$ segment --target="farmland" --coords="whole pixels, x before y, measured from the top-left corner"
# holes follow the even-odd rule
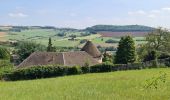
[[[1,90],[0,99],[3,100],[48,100],[46,99],[53,100],[106,100],[108,99],[117,100],[167,100],[170,98],[169,93],[170,95],[170,70],[167,68],[163,69],[149,69],[134,71],[136,70],[128,71],[124,71],[107,73],[91,74],[79,75],[54,78],[35,80],[26,81],[6,82],[0,82],[0,92]],[[167,82],[163,83],[158,83],[158,87],[157,89],[153,88],[147,88],[149,89],[144,88],[148,79],[152,79],[154,77],[158,77],[161,71],[167,74],[165,81]]]
[[[145,36],[148,32],[141,31],[133,31],[127,30],[129,31],[124,31],[118,30],[118,32],[114,31],[115,32],[109,31],[96,31],[95,34],[93,32],[89,31],[88,32],[88,28],[83,30],[62,28],[53,28],[36,27],[21,27],[21,25],[18,29],[18,26],[15,26],[11,27],[1,27],[1,30],[3,30],[0,34],[0,40],[3,41],[34,41],[36,42],[44,45],[47,46],[49,37],[52,37],[52,40],[53,46],[60,47],[81,47],[85,44],[81,44],[80,41],[83,40],[90,40],[98,46],[105,47],[116,47],[117,45],[117,43],[106,43],[107,40],[119,41],[121,36],[128,35],[132,35],[134,39],[135,41],[136,39],[136,45],[143,43],[145,43],[144,35]],[[130,26],[132,30],[136,28],[139,30],[141,26]],[[105,26],[104,28],[100,26],[100,27],[98,26],[100,30],[102,29],[105,30]],[[70,40],[73,38],[70,36],[75,36],[77,37],[73,40]],[[109,26],[106,26],[106,30],[107,28]],[[116,26],[113,26],[113,30],[114,28]],[[94,30],[96,29],[92,27]],[[125,28],[127,27],[126,25]],[[121,25],[120,27],[122,27]],[[139,29],[137,28],[139,27]],[[18,30],[19,28],[19,32]],[[146,28],[147,30],[147,27]],[[144,29],[145,31],[145,28]],[[86,35],[83,35],[84,34]]]
[[[126,35],[132,35],[134,37],[142,37],[146,35],[147,35],[148,32],[98,32],[98,34],[99,34],[103,37],[120,37]]]

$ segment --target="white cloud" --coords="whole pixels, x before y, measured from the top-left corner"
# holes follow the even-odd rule
[[[127,13],[130,15],[145,15],[146,13],[146,12],[142,10],[137,10],[139,11],[129,12]]]
[[[152,10],[149,12],[156,14],[160,13],[162,11],[158,10]]]
[[[170,11],[170,7],[166,7],[164,8],[161,9],[165,11]]]
[[[148,15],[149,18],[156,18],[156,15],[152,14]]]
[[[16,18],[24,18],[28,16],[28,15],[21,12],[16,12],[18,13],[11,13],[7,14],[11,17]]]
[[[128,13],[128,19],[127,19],[124,21],[125,23],[140,24],[146,25],[153,26],[153,25],[157,27],[158,26],[167,27],[165,28],[170,28],[170,18],[169,20],[170,16],[170,7],[165,7],[158,9],[146,10],[142,10],[132,11],[134,12],[130,11]]]

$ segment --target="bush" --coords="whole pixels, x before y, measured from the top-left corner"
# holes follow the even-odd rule
[[[80,67],[78,66],[74,66],[76,67],[68,67],[67,70],[66,74],[68,75],[72,75],[81,74],[82,72]]]
[[[81,69],[83,74],[90,73],[90,67],[88,66],[85,66],[81,67]]]
[[[114,67],[114,65],[112,64],[105,63],[96,65],[90,67],[90,72],[92,73],[105,72],[111,72],[112,71],[112,67]]]
[[[118,64],[114,65],[111,63],[104,63],[92,66],[84,66],[82,67],[78,66],[70,67],[55,65],[49,66],[51,65],[45,66],[37,66],[26,68],[16,69],[12,71],[12,70],[5,71],[1,74],[0,74],[2,77],[2,79],[7,80],[15,81],[16,80],[23,80],[34,79],[45,78],[61,76],[68,75],[74,75],[88,73],[92,73],[109,72],[114,71],[131,70],[135,70],[147,68],[154,65],[150,62],[148,63],[141,63],[123,64]]]
[[[0,60],[0,81],[2,79],[2,75],[7,72],[11,71],[13,69],[13,65],[7,60]]]
[[[118,41],[111,39],[107,40],[106,39],[105,43],[120,43]]]
[[[4,76],[2,76],[4,80],[9,80],[13,81],[18,80],[24,80],[33,79],[46,78],[58,76],[71,75],[81,74],[81,70],[80,67],[76,66],[77,67],[72,67],[56,66],[36,66],[32,67],[19,69],[13,70],[15,71],[8,72],[4,74],[2,75]]]
[[[7,60],[11,59],[10,58],[10,54],[9,51],[5,48],[0,47],[0,59]]]

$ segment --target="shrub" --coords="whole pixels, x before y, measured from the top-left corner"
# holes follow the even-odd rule
[[[8,73],[3,74],[3,78],[6,80],[13,80],[11,81],[16,80],[24,80],[31,79],[44,78],[58,76],[63,76],[65,72],[66,68],[65,70],[65,67],[57,66],[36,66],[32,67],[19,69],[17,69]]]
[[[18,80],[23,80],[34,79],[45,78],[58,76],[71,75],[81,74],[81,70],[80,67],[76,66],[75,67],[71,67],[57,66],[58,65],[54,66],[55,65],[51,66],[36,66],[27,68],[17,69],[13,71],[5,73],[6,74],[2,74],[4,75],[2,76],[4,80],[9,80],[13,81]]]
[[[68,75],[72,75],[81,74],[82,72],[80,67],[78,66],[74,66],[76,67],[67,67],[67,71],[66,74]]]
[[[118,43],[118,41],[111,39],[107,40],[106,39],[105,43]]]
[[[115,65],[112,64],[105,63],[96,65],[90,67],[90,72],[92,73],[105,72],[111,72],[112,71],[112,67]]]
[[[7,72],[11,71],[13,69],[13,65],[7,60],[0,60],[0,81],[2,79],[2,75]]]
[[[7,60],[11,59],[10,58],[10,54],[9,51],[5,48],[0,47],[0,59]]]

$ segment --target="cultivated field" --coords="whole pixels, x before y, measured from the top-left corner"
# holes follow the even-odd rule
[[[81,75],[71,76],[62,77],[46,79],[27,81],[5,82],[0,82],[0,100],[169,100],[170,98],[170,69],[166,68],[164,69],[150,69],[142,70],[134,71],[136,70],[130,71],[125,71],[108,73],[92,74]],[[148,79],[152,79],[154,77],[158,77],[160,72],[163,72],[167,74],[165,81],[165,83],[158,83],[157,87],[159,87],[157,89],[153,88],[147,88],[149,89],[144,88]]]
[[[5,41],[5,36],[7,35],[6,32],[0,32],[0,41]]]
[[[98,32],[98,34],[99,34],[103,37],[120,37],[126,35],[132,35],[134,37],[143,37],[149,33],[147,32]]]

